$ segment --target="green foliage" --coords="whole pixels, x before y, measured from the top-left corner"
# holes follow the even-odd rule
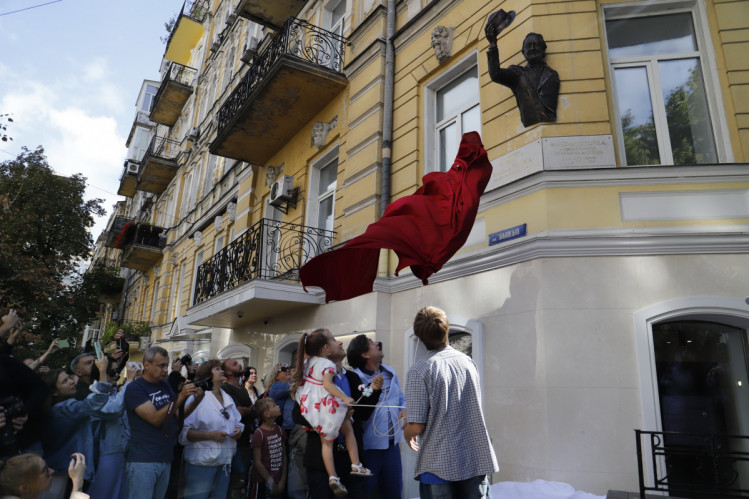
[[[94,317],[98,306],[96,298],[100,290],[90,279],[86,279],[78,269],[78,264],[89,256],[94,241],[88,231],[94,224],[94,215],[104,215],[100,199],[84,200],[86,178],[78,174],[66,177],[55,174],[47,162],[43,149],[39,147],[34,152],[25,148],[16,159],[0,163],[0,309],[4,312],[12,306],[17,309],[24,320],[26,333],[14,349],[17,356],[37,356],[44,351],[54,337],[69,338],[75,337],[83,326]]]
[[[115,321],[109,321],[106,325],[101,337],[101,343],[104,344],[108,343],[114,340],[115,335],[119,329],[122,329],[126,336],[130,338],[139,337],[150,335],[151,329],[150,323],[146,321],[128,321],[121,324]]]
[[[166,36],[160,37],[162,43],[166,44],[170,38],[178,19],[179,14],[175,13],[169,20],[164,23],[164,27],[166,31]]]
[[[7,132],[7,123],[12,123],[13,121],[10,114],[6,113],[4,114],[0,114],[0,141],[6,142],[10,140],[13,141],[12,137],[8,136],[6,132]]]

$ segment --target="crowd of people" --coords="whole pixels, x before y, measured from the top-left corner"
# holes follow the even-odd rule
[[[12,355],[13,344],[23,326],[14,310],[2,317],[0,328],[0,391],[0,497],[51,499],[83,498],[172,498],[331,499],[340,495],[357,499],[401,497],[403,485],[400,446],[406,436],[412,448],[420,448],[417,469],[423,497],[488,497],[487,475],[498,469],[481,412],[477,370],[471,359],[449,347],[447,319],[443,311],[430,307],[419,312],[413,328],[429,351],[430,363],[417,362],[408,374],[406,394],[394,369],[384,364],[382,344],[360,334],[346,348],[325,328],[301,335],[294,366],[278,363],[267,374],[260,392],[257,369],[234,359],[209,359],[196,365],[188,354],[173,360],[165,349],[154,345],[144,352],[142,364],[128,361],[128,346],[121,330],[115,335],[116,351],[110,355],[86,349],[64,369],[48,369],[43,362],[59,347],[57,339],[40,359],[17,360]],[[447,427],[460,439],[434,437],[436,429]],[[453,400],[460,400],[460,408],[449,409]],[[430,413],[432,407],[448,408]]]

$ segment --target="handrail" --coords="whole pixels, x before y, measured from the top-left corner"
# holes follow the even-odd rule
[[[274,279],[298,282],[298,272],[302,265],[315,256],[331,248],[335,233],[324,229],[266,219],[262,219],[230,244],[199,266],[196,279],[195,294],[195,304],[208,300],[223,292],[255,279]]]
[[[315,26],[301,19],[290,17],[282,27],[275,35],[266,49],[257,57],[248,71],[221,107],[218,113],[218,131],[219,135],[244,105],[255,88],[265,77],[276,62],[283,56],[313,63],[336,72],[342,72],[344,61],[344,48],[349,42],[342,36]]]

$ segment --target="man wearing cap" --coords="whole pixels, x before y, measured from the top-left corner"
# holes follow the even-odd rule
[[[382,343],[369,339],[365,334],[360,334],[351,341],[347,349],[347,358],[349,364],[359,376],[363,384],[368,385],[378,377],[382,377],[382,391],[377,404],[383,406],[372,416],[373,422],[363,425],[364,453],[363,460],[374,476],[368,480],[369,493],[376,484],[381,498],[397,498],[401,496],[402,486],[402,468],[399,444],[403,439],[401,425],[398,421],[404,413],[405,397],[401,389],[397,374],[392,367],[382,364],[383,356]]]
[[[501,69],[497,44],[497,37],[501,31],[511,23],[515,15],[514,10],[507,13],[501,10],[491,15],[484,30],[489,43],[489,48],[487,52],[489,75],[493,81],[510,88],[515,96],[520,113],[522,124],[526,127],[542,122],[555,122],[560,80],[558,73],[543,62],[546,54],[546,44],[542,35],[530,32],[523,41],[522,52],[527,62],[525,66],[512,65]]]

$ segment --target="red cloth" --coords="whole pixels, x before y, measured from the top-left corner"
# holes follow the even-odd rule
[[[412,195],[401,198],[388,205],[382,218],[368,226],[365,233],[351,240],[342,247],[315,257],[302,267],[299,274],[303,286],[318,286],[326,290],[326,301],[349,299],[372,291],[377,269],[380,249],[393,249],[399,259],[395,274],[409,265],[414,273],[426,285],[430,276],[441,268],[464,244],[472,228],[478,209],[480,198],[491,176],[492,168],[477,132],[471,132],[463,135],[457,156],[451,169],[446,173],[434,172],[423,176],[423,185]]]

